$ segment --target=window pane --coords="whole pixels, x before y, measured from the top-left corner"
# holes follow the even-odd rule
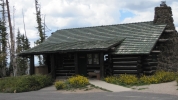
[[[88,64],[92,64],[92,54],[87,54],[87,62]]]
[[[98,54],[94,54],[93,63],[95,64],[99,64],[99,55]]]

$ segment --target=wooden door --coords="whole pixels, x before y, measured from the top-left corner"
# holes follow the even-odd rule
[[[78,74],[80,75],[87,76],[87,61],[86,54],[79,54],[78,57]]]

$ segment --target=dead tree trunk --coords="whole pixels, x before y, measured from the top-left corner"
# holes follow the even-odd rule
[[[16,76],[16,69],[15,62],[16,64],[15,59],[15,42],[14,35],[12,29],[11,18],[10,13],[9,4],[8,0],[6,0],[7,8],[8,18],[10,33],[10,46],[11,44],[10,49],[10,64],[12,65],[13,69],[14,76]]]

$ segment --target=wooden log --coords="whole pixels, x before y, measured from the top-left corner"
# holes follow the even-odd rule
[[[155,50],[151,51],[151,53],[160,53],[162,51],[158,50]]]
[[[158,42],[165,42],[169,40],[170,39],[159,39]]]
[[[118,62],[113,62],[113,64],[137,64],[137,61],[116,61]]]
[[[137,57],[119,57],[115,58],[117,57],[114,58],[114,57],[111,59],[116,60],[114,59],[120,60],[131,60],[129,59],[135,60],[133,59],[137,60],[139,58]]]
[[[116,74],[137,74],[137,70],[114,70],[113,73]]]
[[[153,71],[143,71],[144,74],[149,74],[149,75],[153,73]]]
[[[176,31],[174,30],[164,30],[164,32],[168,33],[172,33]]]
[[[157,62],[144,62],[143,65],[157,65],[159,63]]]
[[[113,66],[113,69],[116,70],[136,70],[137,68],[137,66]]]

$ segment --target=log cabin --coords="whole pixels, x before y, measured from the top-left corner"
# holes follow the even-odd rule
[[[77,28],[67,29],[62,29],[52,33],[52,35],[39,45],[34,47],[19,54],[19,56],[26,57],[30,57],[30,75],[34,74],[34,55],[42,55],[45,59],[45,63],[48,68],[48,71],[54,78],[58,76],[68,76],[76,74],[87,76],[87,73],[92,72],[98,71],[100,73],[100,77],[104,77],[109,75],[128,74],[138,74],[136,75],[145,74],[153,74],[158,68],[176,69],[173,65],[175,65],[173,61],[169,61],[166,59],[171,59],[172,55],[172,52],[177,52],[173,50],[177,45],[177,32],[174,25],[173,20],[171,8],[165,4],[163,2],[159,7],[155,7],[155,15],[153,21],[142,22],[130,23],[111,25],[98,26]]]

